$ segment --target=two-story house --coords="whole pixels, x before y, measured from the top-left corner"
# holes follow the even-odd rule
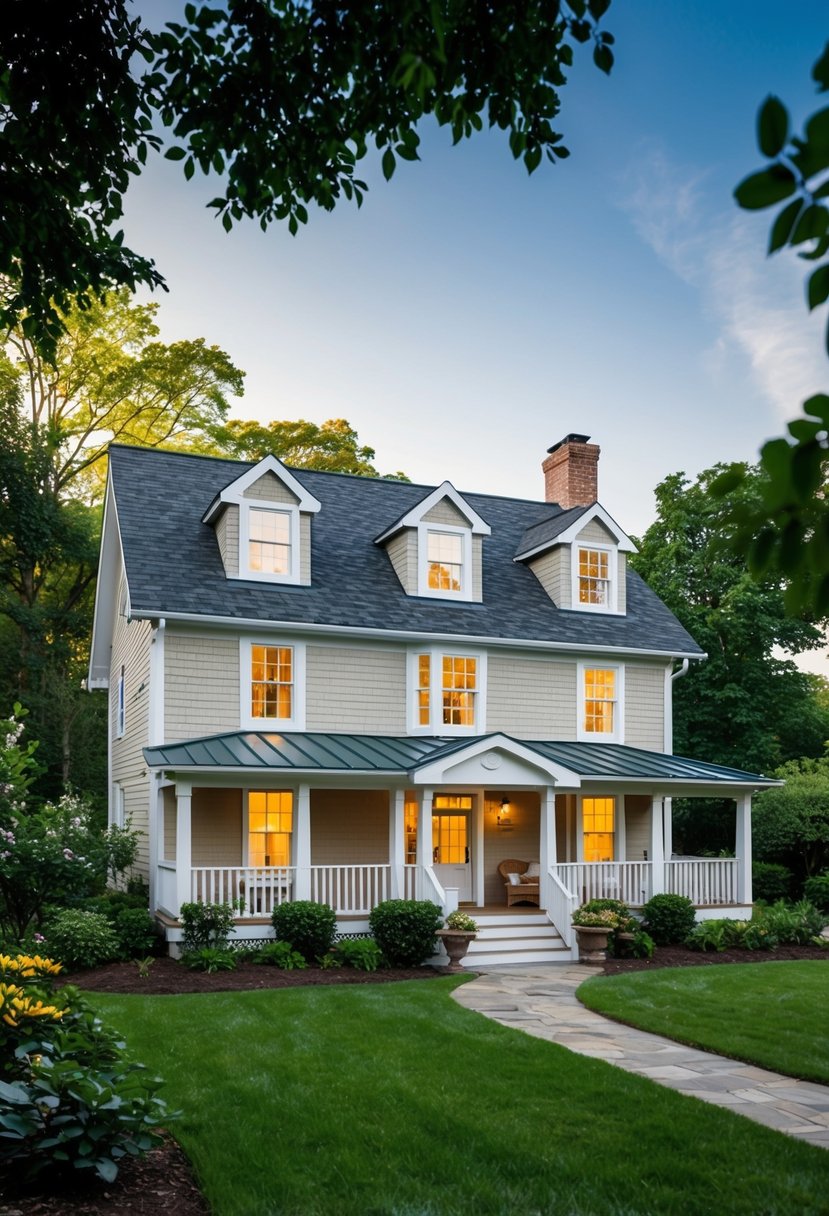
[[[436,487],[287,468],[270,455],[256,464],[115,445],[111,447],[89,685],[108,689],[111,822],[129,821],[143,832],[140,868],[149,878],[153,907],[175,943],[181,903],[196,899],[233,903],[240,936],[265,937],[276,902],[308,898],[332,904],[343,932],[364,930],[371,907],[389,897],[431,898],[448,911],[459,902],[472,906],[483,928],[472,959],[567,957],[572,948],[570,913],[583,899],[608,893],[637,906],[660,890],[687,894],[705,915],[746,912],[751,901],[750,794],[769,783],[762,777],[671,755],[672,683],[704,656],[682,625],[626,564],[634,544],[597,500],[598,446],[570,434],[544,460],[545,502],[459,492],[447,481]],[[736,838],[733,858],[675,858],[671,842],[671,798],[713,796],[736,800]],[[510,899],[501,862],[522,858],[540,885],[529,907]]]

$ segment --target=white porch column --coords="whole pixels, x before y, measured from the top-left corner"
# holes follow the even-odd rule
[[[672,825],[672,798],[665,798],[663,804],[664,836],[664,855],[666,860],[670,860],[673,854]]]
[[[416,855],[418,870],[416,884],[417,898],[424,898],[423,871],[433,865],[432,826],[433,788],[425,787],[419,791],[418,804],[417,843]]]
[[[652,797],[649,849],[649,859],[651,863],[651,877],[650,892],[651,896],[665,891],[664,853],[663,838],[663,806],[661,797]]]
[[[555,787],[547,786],[540,791],[540,840],[539,845],[541,875],[546,875],[549,868],[557,863],[557,850],[555,812]]]
[[[192,783],[188,781],[177,781],[175,786],[176,798],[176,881],[177,902],[179,909],[183,903],[191,902],[192,830],[191,826],[192,808]]]
[[[296,802],[294,826],[294,854],[295,880],[294,891],[296,900],[307,900],[311,898],[311,838],[310,815],[310,788],[307,784],[299,785],[296,795]]]
[[[753,902],[752,880],[751,799],[751,795],[747,794],[736,800],[736,823],[735,854],[737,861],[737,897],[740,904],[748,905]]]
[[[405,835],[405,791],[401,789],[389,791],[389,852],[390,874],[390,897],[394,899],[402,898],[404,893]]]

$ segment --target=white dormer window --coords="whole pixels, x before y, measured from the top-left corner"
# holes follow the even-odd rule
[[[471,595],[472,534],[470,529],[453,527],[446,525],[436,527],[423,524],[418,528],[418,573],[419,577],[418,594],[443,598],[470,599]]]
[[[283,510],[266,509],[249,507],[248,565],[251,572],[280,575],[290,574],[292,549],[291,538],[291,514]]]
[[[615,548],[596,545],[575,545],[573,547],[573,606],[578,609],[596,611],[615,612],[617,608],[617,552]]]
[[[427,533],[427,583],[429,590],[456,593],[462,592],[464,567],[463,556],[463,535],[429,529]]]
[[[275,582],[299,582],[299,513],[297,509],[287,505],[266,506],[260,503],[244,501],[240,504],[240,577]]]

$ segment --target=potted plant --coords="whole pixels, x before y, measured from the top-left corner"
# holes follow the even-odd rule
[[[575,928],[580,962],[587,964],[599,964],[605,961],[608,942],[608,938],[620,928],[620,917],[618,911],[605,907],[596,908],[591,906],[592,900],[574,911],[571,922]]]
[[[446,918],[445,927],[437,931],[437,935],[442,941],[449,959],[448,970],[453,971],[461,971],[460,961],[465,957],[470,942],[475,938],[478,928],[476,921],[464,911],[457,909]]]

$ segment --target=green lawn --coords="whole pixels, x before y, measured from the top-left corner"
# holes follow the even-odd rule
[[[614,1019],[685,1042],[796,1077],[829,1083],[829,962],[809,961],[680,968],[624,973],[609,977],[596,976],[578,989],[578,995],[585,1005]]]
[[[829,1153],[797,1142],[729,1113],[507,1028],[459,1007],[449,997],[455,978],[427,982],[147,998],[91,995],[94,1005],[126,1036],[131,1052],[167,1078],[166,1099],[184,1113],[174,1130],[194,1164],[215,1216],[649,1216],[727,1213],[731,1216],[825,1216],[829,1187]]]

